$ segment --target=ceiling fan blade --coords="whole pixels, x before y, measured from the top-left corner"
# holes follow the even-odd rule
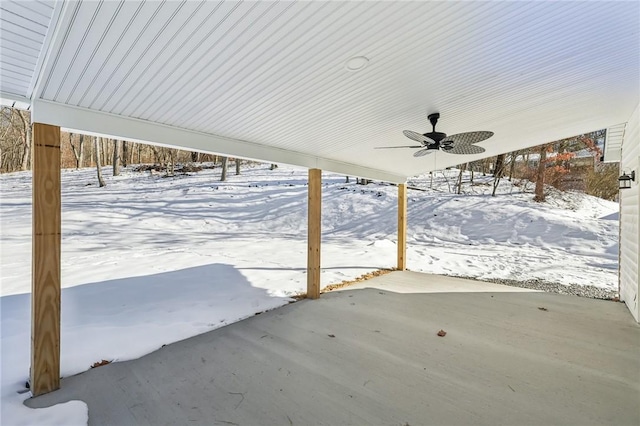
[[[403,133],[405,136],[411,139],[421,143],[424,145],[432,144],[436,142],[430,138],[423,135],[419,133],[408,130],[404,130]]]
[[[432,153],[432,152],[436,150],[434,149],[425,148],[415,152],[413,155],[415,157],[421,157]]]
[[[399,148],[423,148],[423,146],[421,145],[416,145],[418,146],[412,145],[414,146],[388,146],[378,147],[374,147],[374,149],[382,149]]]
[[[443,151],[449,154],[479,154],[485,152],[485,149],[479,146],[472,145],[468,144],[454,144],[452,145],[447,145],[440,147]]]
[[[474,132],[468,132],[451,135],[444,138],[440,143],[445,145],[452,143],[458,145],[469,145],[477,143],[485,140],[493,136],[495,133],[488,131],[478,131]]]

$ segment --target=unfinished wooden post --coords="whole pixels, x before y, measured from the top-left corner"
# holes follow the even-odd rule
[[[397,250],[397,270],[406,270],[406,227],[407,203],[406,184],[398,184],[398,227]]]
[[[319,169],[309,169],[308,196],[308,248],[307,271],[307,297],[311,299],[317,299],[320,295],[320,272],[321,238],[321,175],[322,171]]]
[[[36,396],[58,389],[60,385],[60,316],[61,270],[60,263],[61,241],[60,133],[60,127],[34,123],[33,128],[33,149],[32,170],[33,180],[32,202],[32,314],[30,386],[32,394]]]

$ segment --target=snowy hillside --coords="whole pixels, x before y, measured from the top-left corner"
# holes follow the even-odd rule
[[[66,376],[88,369],[95,361],[132,359],[170,343],[291,302],[290,296],[304,292],[306,285],[306,170],[260,166],[242,169],[242,176],[229,175],[228,182],[219,182],[219,168],[170,178],[127,170],[115,179],[105,167],[106,188],[97,188],[94,169],[63,170],[62,303],[62,374]],[[546,204],[533,203],[531,193],[522,194],[506,180],[500,185],[498,197],[490,197],[491,187],[479,177],[463,186],[464,195],[451,194],[458,171],[452,170],[414,178],[409,185],[423,190],[409,190],[407,267],[412,270],[485,279],[540,280],[567,285],[589,285],[615,291],[617,286],[617,204],[580,194],[552,192]],[[29,393],[21,393],[28,375],[30,326],[31,191],[30,172],[1,175],[1,270],[2,364],[1,394],[2,424],[86,423],[86,408],[81,402],[45,410],[29,410],[20,403]],[[359,185],[345,182],[345,177],[326,173],[323,177],[323,211],[322,286],[337,283],[380,268],[395,267],[397,188],[387,184]]]

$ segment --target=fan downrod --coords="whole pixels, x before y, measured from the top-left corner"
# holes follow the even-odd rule
[[[428,115],[428,118],[433,128],[433,132],[435,132],[435,127],[437,123],[439,118],[440,118],[440,114],[438,113],[433,113]]]

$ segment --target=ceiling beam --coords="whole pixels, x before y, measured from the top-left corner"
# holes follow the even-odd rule
[[[59,126],[77,132],[181,149],[236,157],[274,163],[280,163],[309,168],[315,168],[341,174],[394,183],[405,183],[407,176],[401,175],[317,156],[268,146],[256,143],[188,130],[151,122],[43,100],[37,98],[32,105],[32,121]]]

